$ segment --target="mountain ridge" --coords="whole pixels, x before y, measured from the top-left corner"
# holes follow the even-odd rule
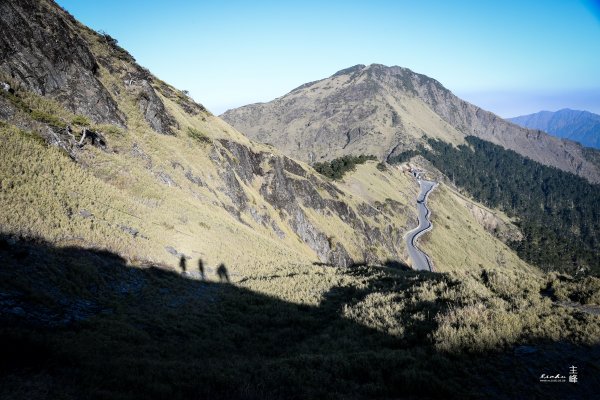
[[[527,130],[458,98],[436,80],[403,67],[374,64],[366,66],[360,64],[338,71],[329,77],[303,85],[270,102],[253,104],[226,111],[221,117],[245,134],[256,140],[275,145],[287,154],[311,163],[351,154],[372,154],[383,160],[425,143],[421,137],[426,136],[456,144],[463,143],[466,136],[473,135],[517,152],[536,161],[583,176],[593,182],[600,182],[600,169],[588,160],[581,147],[573,143],[557,139],[538,130]]]
[[[600,115],[592,113],[588,111],[565,108],[555,111],[541,111],[536,113],[510,118],[508,120],[521,126],[528,128],[539,129],[557,137],[574,141],[591,148],[600,149]]]

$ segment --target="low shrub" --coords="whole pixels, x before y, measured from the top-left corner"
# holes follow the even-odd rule
[[[369,160],[374,161],[378,159],[372,155],[358,155],[360,156],[347,155],[333,160],[329,162],[316,163],[312,166],[317,172],[331,179],[340,180],[346,172],[355,170],[356,165],[362,164]]]

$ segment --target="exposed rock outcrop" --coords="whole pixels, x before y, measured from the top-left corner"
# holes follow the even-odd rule
[[[145,81],[141,81],[141,88],[139,92],[139,105],[140,109],[143,113],[144,117],[154,131],[165,134],[171,133],[171,126],[174,125],[174,121],[169,117],[162,102],[158,97],[149,82],[144,80]]]
[[[383,250],[387,258],[401,259],[401,237],[404,227],[397,227],[394,222],[394,211],[381,212],[361,202],[356,210],[344,200],[344,193],[331,183],[307,171],[302,165],[287,157],[265,152],[255,152],[240,143],[222,139],[220,143],[226,151],[214,150],[213,160],[221,166],[220,174],[226,185],[222,189],[231,200],[235,207],[232,211],[238,218],[242,212],[249,210],[255,220],[259,220],[281,237],[283,233],[272,219],[266,214],[260,214],[251,207],[243,185],[252,186],[254,180],[260,177],[262,182],[259,191],[262,196],[284,219],[301,241],[307,244],[318,256],[321,261],[341,266],[347,266],[360,262],[385,262],[377,255],[377,250]],[[337,216],[356,232],[356,239],[362,249],[362,254],[353,257],[344,245],[328,234],[324,226],[309,215],[307,209],[321,216]],[[384,232],[378,226],[377,222],[383,222],[387,227]]]
[[[55,99],[74,113],[88,116],[94,123],[109,124],[126,127],[128,117],[119,108],[119,98],[127,92],[135,98],[142,116],[154,131],[164,134],[172,134],[177,124],[166,110],[155,86],[167,97],[174,98],[189,114],[196,114],[206,109],[166,84],[156,81],[150,72],[136,64],[132,56],[119,46],[116,40],[106,34],[96,33],[81,25],[69,14],[49,0],[5,0],[0,3],[0,74],[9,77],[15,82],[32,92]],[[123,87],[108,84],[102,80],[102,67],[112,75],[123,77]]]
[[[513,241],[519,241],[523,239],[523,235],[517,226],[511,223],[506,221],[495,212],[486,208],[458,195],[457,194],[457,199],[469,210],[477,222],[487,231],[505,243]]]
[[[81,38],[73,27],[76,23],[68,14],[59,12],[45,0],[3,0],[0,5],[0,72],[9,76],[33,92],[56,99],[68,107],[72,112],[89,116],[96,122],[113,124],[123,126],[125,122],[123,114],[118,110],[117,104],[98,78],[99,66],[87,43]],[[49,13],[54,18],[48,18]]]

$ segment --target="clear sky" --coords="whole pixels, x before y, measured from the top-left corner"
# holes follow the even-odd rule
[[[502,1],[470,0],[435,1],[431,0],[262,1],[106,0],[99,1],[57,0],[60,4],[86,25],[109,33],[143,65],[159,77],[179,88],[188,90],[194,99],[216,114],[244,104],[272,100],[307,82],[323,78],[352,65],[377,63],[403,66],[436,79],[459,96],[504,117],[568,107],[600,113],[600,0],[506,0]]]

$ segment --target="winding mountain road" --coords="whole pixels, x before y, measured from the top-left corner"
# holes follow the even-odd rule
[[[422,251],[417,248],[415,242],[421,235],[431,229],[432,229],[432,224],[429,219],[430,212],[426,204],[429,193],[434,189],[437,184],[437,182],[418,179],[421,190],[417,198],[418,219],[419,225],[408,233],[406,236],[406,242],[409,255],[412,260],[413,269],[420,270],[429,271],[433,272],[433,266],[428,256]]]

